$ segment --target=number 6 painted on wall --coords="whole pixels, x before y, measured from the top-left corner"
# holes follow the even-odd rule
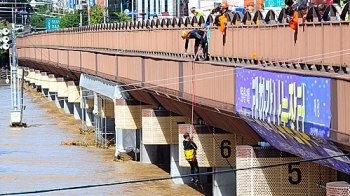
[[[231,155],[231,146],[230,148],[231,142],[228,140],[223,140],[221,143],[221,156],[224,158],[229,158]],[[225,154],[225,149],[227,150],[227,154]]]
[[[301,181],[301,172],[299,168],[292,168],[292,165],[300,165],[300,163],[292,163],[288,164],[288,171],[290,175],[291,173],[296,172],[297,174],[297,179],[295,180],[294,181],[292,176],[288,176],[290,177],[288,178],[290,183],[293,184],[299,184]]]

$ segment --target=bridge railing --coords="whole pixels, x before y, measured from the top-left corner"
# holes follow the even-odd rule
[[[238,13],[228,15],[228,26],[225,35],[218,30],[216,26],[212,28],[209,50],[211,56],[222,58],[234,58],[251,59],[254,52],[257,60],[269,62],[281,61],[284,62],[294,62],[312,64],[340,65],[347,66],[350,62],[350,40],[347,35],[350,29],[348,21],[335,21],[336,9],[330,5],[324,14],[330,14],[333,21],[299,23],[299,27],[297,31],[293,31],[285,21],[284,9],[278,15],[272,11],[258,11],[253,15],[248,12],[243,15]],[[44,32],[39,32],[19,38],[18,43],[19,47],[48,46],[92,48],[134,51],[175,53],[184,53],[184,41],[180,36],[181,31],[185,29],[192,29],[201,28],[205,22],[213,23],[214,17],[212,15],[207,18],[199,17],[189,18],[154,20],[108,24],[101,24],[97,25],[56,30]],[[340,18],[345,19],[345,15],[349,12],[349,2],[339,14]],[[188,53],[193,55],[193,42],[190,41]],[[311,10],[311,14],[315,15]]]

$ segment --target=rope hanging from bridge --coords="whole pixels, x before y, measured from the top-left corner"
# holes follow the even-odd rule
[[[191,124],[194,125],[194,109],[196,105],[196,101],[195,86],[195,77],[196,71],[195,73],[196,60],[198,57],[199,52],[201,49],[201,48],[200,44],[198,50],[196,53],[194,58],[192,62],[192,74],[191,78],[192,88],[192,97],[191,120]],[[215,134],[214,132],[206,122],[205,124],[211,134],[213,139],[214,139],[216,145],[220,150],[221,148],[221,147],[215,136]],[[228,159],[228,157],[225,157],[226,162],[227,162],[231,169],[233,169],[233,167]],[[205,30],[203,37],[203,38],[205,37],[207,32]],[[191,135],[193,134],[192,129],[190,129],[190,133]],[[209,40],[208,39],[207,44],[209,44]],[[198,110],[199,114],[200,116],[200,110]],[[207,30],[210,30],[208,27]],[[202,49],[203,51],[204,49],[204,48]]]

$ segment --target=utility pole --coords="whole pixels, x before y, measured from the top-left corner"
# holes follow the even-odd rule
[[[15,23],[12,23],[11,35],[12,37],[12,55],[11,74],[11,83],[12,81],[11,90],[11,99],[12,103],[11,118],[11,124],[14,125],[18,125],[22,126],[22,122],[21,110],[22,106],[20,105],[19,98],[19,92],[17,84],[18,80],[17,75],[17,62],[16,43],[16,32]]]

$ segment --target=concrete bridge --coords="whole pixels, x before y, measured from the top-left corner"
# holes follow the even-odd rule
[[[194,140],[199,147],[197,156],[201,171],[217,171],[237,168],[262,167],[234,172],[213,174],[210,178],[202,177],[203,182],[212,184],[214,195],[281,195],[299,193],[303,195],[335,195],[348,193],[350,185],[342,181],[349,180],[349,160],[347,156],[323,160],[316,159],[330,156],[341,155],[350,151],[350,131],[348,127],[350,104],[347,96],[350,91],[349,74],[350,54],[349,21],[335,21],[336,9],[331,6],[327,9],[333,21],[300,23],[297,31],[293,31],[284,21],[283,10],[278,16],[272,11],[230,16],[229,25],[224,35],[214,27],[210,32],[210,61],[193,62],[194,54],[190,52],[188,56],[182,56],[184,42],[179,35],[182,30],[201,28],[206,21],[212,22],[213,18],[189,18],[116,24],[106,24],[36,33],[17,38],[20,70],[27,69],[29,73],[25,80],[66,111],[82,121],[82,127],[95,126],[97,140],[106,145],[108,141],[114,141],[117,147],[116,153],[134,151],[141,162],[170,164],[170,176],[189,174],[188,164],[184,158],[181,140],[184,132],[192,132],[195,136]],[[339,15],[343,20],[349,8],[348,3]],[[189,183],[187,178],[181,179],[175,178],[175,183]],[[264,166],[287,162],[282,166],[268,168]],[[314,158],[314,162],[291,162]]]

